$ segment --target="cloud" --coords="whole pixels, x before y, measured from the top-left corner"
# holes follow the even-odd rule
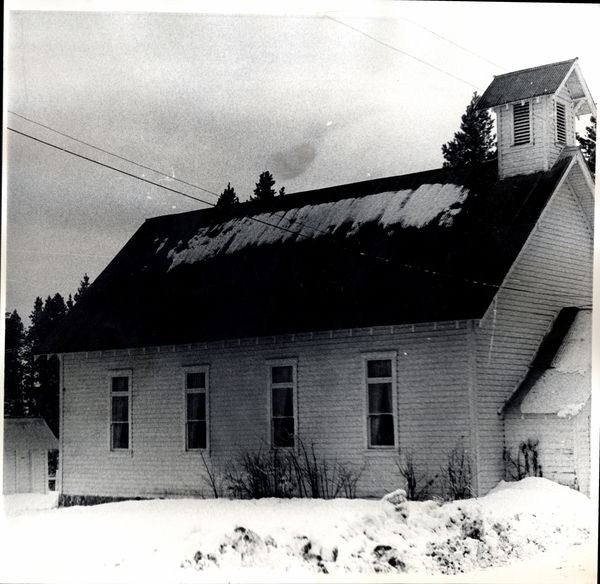
[[[308,168],[315,158],[316,154],[316,149],[311,143],[307,142],[275,154],[272,158],[271,165],[274,174],[281,179],[291,179],[300,175]]]

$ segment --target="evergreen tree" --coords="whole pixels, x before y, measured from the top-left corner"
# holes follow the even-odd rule
[[[254,190],[254,195],[250,200],[261,201],[267,201],[273,199],[275,196],[276,192],[274,188],[275,181],[272,175],[269,171],[266,171],[261,174]]]
[[[23,322],[15,309],[12,313],[5,312],[5,352],[4,375],[4,412],[6,416],[24,416],[29,414],[31,407],[26,390],[26,385],[29,378],[28,368],[29,364],[26,349],[26,336]]]
[[[231,210],[238,202],[239,204],[239,199],[233,187],[232,188],[229,182],[225,190],[221,194],[215,206],[216,209],[227,212]]]
[[[596,147],[596,117],[592,116],[590,118],[591,125],[586,127],[586,133],[585,137],[582,137],[577,133],[577,139],[580,145],[584,157],[587,162],[591,172],[595,175]]]
[[[32,324],[28,330],[27,334],[29,357],[32,374],[29,392],[31,396],[32,413],[43,416],[51,430],[58,436],[59,428],[59,411],[60,377],[59,361],[57,356],[34,358],[45,340],[64,320],[68,312],[67,304],[62,296],[58,293],[52,297],[48,296],[44,303],[40,297],[36,298],[33,311],[30,317]]]
[[[442,146],[442,150],[445,161],[443,167],[460,167],[472,163],[482,162],[496,157],[495,142],[495,137],[492,133],[493,127],[493,119],[487,110],[476,110],[476,105],[480,97],[475,91],[464,115],[463,114],[459,132],[455,133],[454,140]]]
[[[87,292],[90,286],[90,280],[86,272],[83,278],[77,291],[75,294],[73,304],[75,304],[83,298]],[[67,304],[68,307],[68,301]],[[70,295],[69,298],[70,300]]]

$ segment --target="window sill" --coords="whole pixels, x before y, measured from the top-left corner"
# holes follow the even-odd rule
[[[382,456],[386,456],[390,454],[396,454],[397,450],[396,446],[383,446],[379,447],[371,447],[364,449],[365,455],[375,456],[379,455]]]
[[[109,454],[110,456],[121,457],[133,457],[133,450],[131,449],[120,449],[116,450],[109,450]]]

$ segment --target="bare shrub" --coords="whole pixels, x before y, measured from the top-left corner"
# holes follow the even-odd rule
[[[539,461],[539,440],[528,439],[520,444],[515,458],[507,448],[504,448],[503,457],[505,465],[505,472],[509,480],[520,480],[527,477],[543,477],[542,466]]]
[[[339,497],[354,498],[356,494],[356,486],[364,469],[356,469],[349,465],[330,461],[317,455],[314,443],[308,446],[297,437],[297,447],[293,449],[270,450],[266,447],[254,452],[243,452],[225,475],[225,481],[230,492],[235,498],[252,498],[275,497],[283,498],[295,496],[301,497],[331,499]],[[208,472],[208,481],[214,481],[215,477]]]
[[[331,499],[341,496],[354,499],[356,491],[356,485],[364,469],[357,471],[347,465],[337,462],[331,462],[324,458],[317,457],[314,442],[308,448],[303,441],[298,438],[298,448],[288,453],[290,461],[295,473],[295,477],[298,493],[300,497]]]
[[[292,474],[292,469],[287,456],[277,449],[264,451],[262,447],[256,452],[245,451],[239,455],[237,464],[229,469],[225,477],[229,490],[235,498],[247,498],[256,499],[268,497],[285,498],[293,496],[295,489]]]
[[[470,454],[463,446],[459,444],[453,450],[448,453],[447,463],[440,471],[443,498],[450,500],[468,499],[474,496],[472,483],[473,481],[472,464]]]
[[[430,476],[427,470],[422,471],[418,470],[414,462],[413,454],[410,451],[400,452],[396,464],[399,471],[405,482],[406,499],[413,501],[423,501],[431,498],[433,488],[439,475]]]
[[[225,479],[221,473],[215,468],[211,460],[207,461],[203,453],[201,451],[200,455],[204,467],[205,473],[203,477],[204,482],[209,486],[215,498],[218,498],[223,496],[225,489],[225,484],[224,486]]]

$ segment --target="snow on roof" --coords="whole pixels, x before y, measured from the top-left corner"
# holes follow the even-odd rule
[[[469,192],[466,188],[452,184],[423,184],[416,189],[408,189],[378,193],[361,197],[349,198],[336,201],[293,208],[283,212],[262,213],[251,217],[236,217],[223,224],[217,234],[212,226],[201,227],[184,250],[178,251],[177,247],[170,250],[168,256],[171,260],[170,269],[182,263],[193,263],[211,258],[222,252],[229,254],[238,252],[248,246],[282,243],[293,238],[315,238],[334,233],[343,226],[351,225],[345,237],[353,236],[365,223],[376,222],[384,228],[394,225],[420,228],[431,223],[437,218],[439,226],[451,226],[454,216],[458,214]],[[164,247],[164,241],[157,246],[156,254]]]
[[[591,396],[591,310],[580,310],[577,314],[551,362],[549,367],[544,370],[521,402],[521,412],[525,414],[555,414],[562,418],[578,414]]]
[[[43,418],[4,418],[4,450],[51,450],[59,448],[58,441]]]

